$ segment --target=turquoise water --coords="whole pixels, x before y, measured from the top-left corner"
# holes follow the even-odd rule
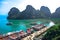
[[[45,19],[36,19],[24,20],[7,20],[6,17],[8,16],[0,16],[0,34],[5,34],[9,32],[11,32],[23,30],[24,32],[28,29],[26,28],[29,28],[33,25],[29,25],[34,22],[38,24],[44,23],[47,27],[48,26],[50,22],[50,20],[45,20],[47,19],[43,20]],[[5,25],[9,22],[12,22],[14,24],[12,25]]]

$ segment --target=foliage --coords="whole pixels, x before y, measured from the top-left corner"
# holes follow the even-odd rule
[[[57,37],[60,36],[60,25],[59,24],[55,24],[57,25],[52,26],[47,32],[45,36],[44,36],[42,40],[52,40]]]

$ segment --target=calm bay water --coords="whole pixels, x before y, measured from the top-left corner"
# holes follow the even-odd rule
[[[51,25],[51,21],[50,20],[42,19],[36,19],[24,20],[7,20],[6,17],[8,16],[0,16],[0,34],[5,34],[9,32],[13,32],[23,30],[25,32],[28,27],[29,29],[32,25],[29,24],[36,22],[35,23],[39,24],[43,23],[47,26]],[[13,25],[5,25],[9,22],[13,23]]]

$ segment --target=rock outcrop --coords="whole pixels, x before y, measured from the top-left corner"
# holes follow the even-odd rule
[[[19,9],[14,7],[9,10],[11,11],[9,11],[7,19],[31,19],[44,18],[49,18],[47,19],[54,18],[60,18],[60,7],[56,9],[56,10],[52,15],[48,7],[43,6],[39,9],[41,10],[37,10],[30,5],[27,5],[26,9],[24,11],[20,12]]]
[[[51,13],[48,7],[42,6],[40,9],[40,13],[43,18],[50,18],[51,14]]]
[[[57,8],[55,12],[52,14],[52,18],[60,18],[60,7],[58,8]]]
[[[36,12],[36,11],[31,5],[27,5],[26,9],[23,11],[22,12],[23,19],[30,19],[35,18]]]
[[[20,15],[20,11],[16,8],[14,7],[12,8],[11,8],[8,14],[7,20],[8,19],[18,19]]]
[[[42,18],[40,15],[40,11],[39,10],[35,10],[31,5],[27,5],[26,9],[25,10],[21,12],[16,8],[15,7],[11,8],[8,14],[7,20],[8,19],[31,19]]]

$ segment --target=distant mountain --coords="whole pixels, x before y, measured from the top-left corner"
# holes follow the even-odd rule
[[[43,18],[50,18],[51,14],[51,13],[48,7],[42,6],[40,9],[40,13]]]
[[[27,5],[25,10],[21,12],[20,12],[18,8],[14,7],[9,10],[11,11],[9,11],[7,19],[31,19],[44,18],[48,19],[53,18],[60,18],[60,7],[56,9],[55,13],[51,14],[51,13],[48,7],[43,6],[39,9],[41,10],[37,10],[30,5]]]
[[[25,10],[21,12],[16,8],[15,7],[11,8],[8,14],[7,20],[8,19],[32,19],[41,18],[40,13],[40,11],[39,10],[35,10],[31,5],[27,5],[26,9]]]
[[[31,5],[27,5],[26,9],[23,11],[22,12],[23,19],[30,19],[35,18],[36,11]]]
[[[32,19],[41,18],[40,11],[39,10],[35,10],[31,5],[27,5],[26,9],[23,11],[22,10],[23,19]]]
[[[14,8],[11,8],[8,14],[7,20],[8,19],[18,19],[20,15],[20,13],[19,9],[15,8],[17,7],[12,7]]]
[[[58,8],[57,8],[55,12],[52,14],[52,18],[60,18],[60,7]]]

